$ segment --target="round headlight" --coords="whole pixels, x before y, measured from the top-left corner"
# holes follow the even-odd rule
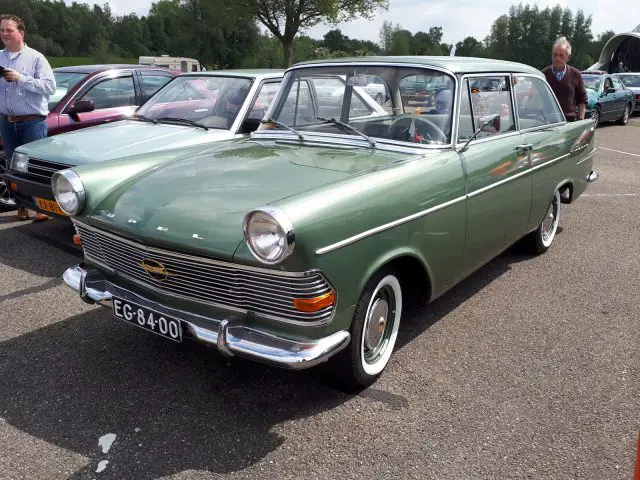
[[[287,216],[280,210],[274,207],[264,207],[251,212],[245,217],[243,226],[245,239],[250,250],[255,257],[264,264],[276,264],[281,262],[291,254],[294,248],[295,242],[295,235],[293,226]]]
[[[84,188],[79,176],[73,170],[67,169],[53,173],[52,180],[52,189],[57,202],[62,210],[69,215],[75,215],[79,213],[84,206],[85,200],[85,193]]]

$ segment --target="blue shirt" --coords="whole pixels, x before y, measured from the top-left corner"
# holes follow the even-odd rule
[[[558,80],[559,81],[561,81],[563,78],[567,70],[567,66],[565,65],[564,69],[561,71],[556,71],[552,66],[552,71]]]
[[[20,77],[14,82],[9,82],[0,77],[0,114],[20,116],[27,115],[42,115],[46,116],[49,112],[48,107],[49,96],[56,91],[56,81],[52,70],[46,58],[39,52],[25,45],[21,52],[9,52],[5,50],[0,50],[0,65],[18,72]]]

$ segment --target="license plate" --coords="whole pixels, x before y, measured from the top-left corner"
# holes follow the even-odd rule
[[[34,200],[39,209],[46,211],[55,213],[59,215],[67,216],[67,214],[62,211],[58,204],[55,200],[44,199],[39,197],[34,197]]]
[[[174,341],[178,342],[182,342],[182,326],[179,320],[166,316],[147,308],[139,306],[123,299],[113,297],[113,315],[117,318],[145,329]]]

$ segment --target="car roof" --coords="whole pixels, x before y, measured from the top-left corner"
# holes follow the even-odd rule
[[[182,76],[235,76],[251,78],[274,77],[281,77],[284,73],[285,69],[233,69],[229,70],[219,70],[195,72],[190,72],[182,74]]]
[[[363,57],[355,57],[308,61],[295,64],[292,68],[316,64],[320,65],[324,64],[341,63],[373,63],[394,64],[401,65],[405,64],[418,65],[428,67],[434,67],[447,70],[453,73],[472,73],[505,72],[528,73],[537,75],[541,75],[541,71],[530,66],[521,63],[483,58],[473,57],[439,56],[365,56]]]
[[[83,65],[60,67],[53,69],[54,72],[81,73],[92,73],[110,70],[125,69],[137,68],[135,69],[158,69],[168,71],[172,71],[169,68],[152,65],[122,64],[95,64],[93,65]]]

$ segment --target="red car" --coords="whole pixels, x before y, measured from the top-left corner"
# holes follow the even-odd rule
[[[47,118],[49,136],[123,119],[129,116],[152,95],[181,71],[148,65],[84,65],[53,69],[56,82],[56,92],[50,97],[49,104],[50,113]],[[10,197],[4,181],[0,175],[0,205],[13,206],[13,202]],[[0,174],[4,172],[6,160],[3,152],[0,161]],[[0,138],[0,149],[2,143]]]

